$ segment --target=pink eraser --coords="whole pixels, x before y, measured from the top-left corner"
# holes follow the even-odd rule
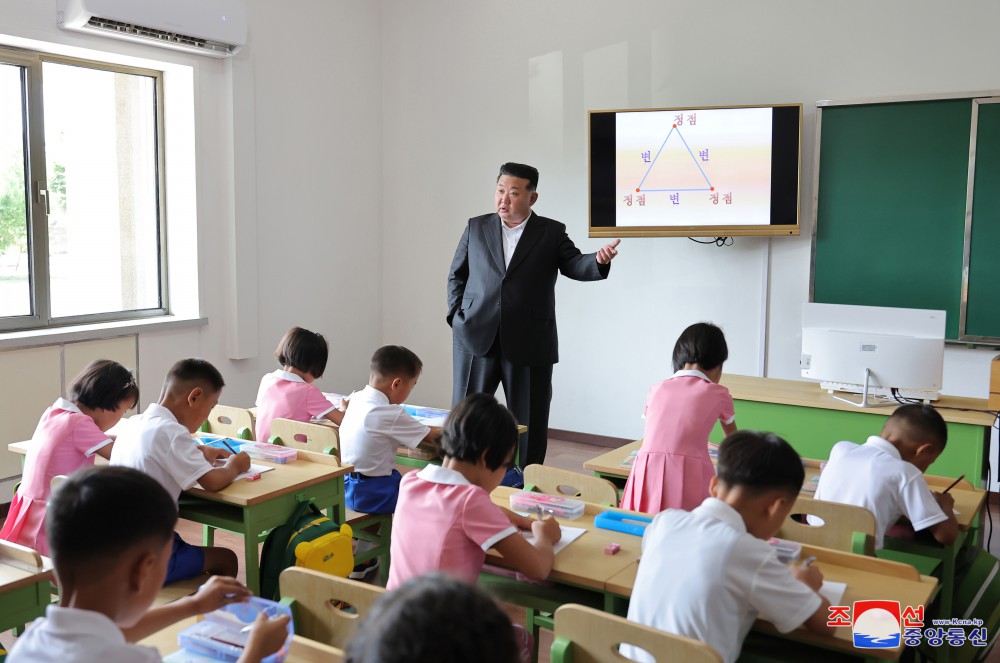
[[[604,548],[604,553],[608,555],[613,555],[619,552],[621,548],[620,544],[616,543],[610,543]]]
[[[253,481],[257,480],[261,478],[261,474],[259,473],[249,474],[245,479],[248,481]]]

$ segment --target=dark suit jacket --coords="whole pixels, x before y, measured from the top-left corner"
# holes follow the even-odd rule
[[[506,358],[514,364],[527,365],[555,364],[558,360],[558,345],[555,312],[555,282],[559,272],[572,279],[584,281],[605,279],[611,265],[598,265],[595,254],[581,254],[567,234],[564,223],[531,214],[509,264],[505,269],[500,217],[496,213],[470,218],[456,251],[449,275],[447,320],[453,331],[453,341],[457,349],[478,356],[486,355],[500,330],[501,348]]]

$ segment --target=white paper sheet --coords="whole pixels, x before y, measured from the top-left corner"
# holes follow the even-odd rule
[[[553,546],[553,553],[557,554],[574,541],[588,531],[584,528],[580,528],[565,526],[561,526],[561,536],[560,541]],[[534,543],[534,534],[529,530],[521,530],[521,533],[529,543]]]
[[[823,581],[822,586],[818,593],[825,598],[832,605],[840,605],[842,601],[847,587],[846,583],[830,581]]]

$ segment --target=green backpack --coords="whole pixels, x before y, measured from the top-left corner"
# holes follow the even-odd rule
[[[272,530],[266,538],[262,549],[260,581],[262,598],[279,600],[279,576],[283,570],[292,566],[302,566],[340,577],[347,577],[353,569],[352,530],[348,524],[339,525],[325,516],[312,502],[301,502],[285,523]]]

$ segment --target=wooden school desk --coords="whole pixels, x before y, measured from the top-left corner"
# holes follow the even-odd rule
[[[925,606],[930,603],[938,583],[936,578],[921,575],[911,566],[865,556],[803,545],[802,557],[815,555],[817,565],[825,580],[846,583],[847,587],[841,605],[852,605],[854,601],[871,599],[898,600],[903,610],[908,606]],[[854,648],[851,628],[839,627],[833,636],[820,635],[800,629],[787,634],[780,634],[768,623],[758,619],[754,627],[755,631],[772,634],[778,637],[842,653],[849,653],[874,659],[897,660],[905,649],[902,642],[898,648],[861,651]],[[608,591],[626,598],[631,596],[639,563],[634,563],[607,582]],[[932,625],[925,614],[926,627]]]
[[[319,508],[328,510],[328,515],[339,524],[345,521],[345,499],[344,476],[353,470],[353,466],[340,464],[336,456],[299,450],[297,460],[286,464],[277,464],[259,460],[253,462],[274,467],[272,471],[262,473],[260,479],[254,481],[238,480],[220,491],[212,492],[199,488],[193,488],[182,494],[179,506],[179,517],[205,525],[205,545],[211,545],[211,528],[222,529],[242,534],[244,538],[245,566],[248,587],[255,595],[260,593],[260,568],[258,548],[260,535],[284,523],[301,501],[314,501]]]
[[[862,444],[870,435],[878,435],[886,419],[899,404],[863,409],[839,401],[819,387],[818,383],[724,374],[720,383],[729,389],[735,402],[736,423],[740,428],[774,432],[788,441],[802,456],[810,458],[827,458],[833,445],[845,439]],[[995,415],[988,406],[988,400],[943,396],[934,405],[947,423],[948,443],[946,449],[930,468],[930,474],[957,477],[964,473],[975,486],[979,486],[985,471],[985,456]],[[717,442],[722,440],[721,428],[717,426],[711,439]]]
[[[213,528],[243,534],[244,540],[247,587],[256,594],[260,592],[259,536],[286,521],[291,515],[299,502],[312,500],[338,523],[345,522],[345,499],[344,476],[353,470],[353,466],[341,465],[336,456],[304,451],[298,451],[298,460],[285,464],[277,464],[254,459],[254,464],[269,465],[276,469],[261,474],[261,478],[254,481],[238,480],[220,491],[212,492],[196,487],[182,493],[179,502],[179,517],[204,525],[204,545],[213,546]],[[31,445],[31,440],[8,444],[9,451],[24,455]]]
[[[641,553],[641,537],[594,527],[594,517],[601,512],[615,509],[586,502],[585,514],[576,520],[558,519],[561,525],[587,529],[586,533],[555,555],[552,571],[547,581],[557,585],[585,589],[595,593],[608,609],[617,597],[608,593],[607,582],[611,578],[637,562]],[[495,504],[508,508],[510,495],[521,491],[512,488],[500,486],[491,493],[491,498]],[[511,566],[494,550],[489,550],[485,563],[506,568]],[[622,549],[615,555],[606,555],[603,550],[611,543],[618,543]],[[534,585],[540,595],[545,595],[545,586]]]
[[[51,602],[51,583],[54,579],[51,560],[26,547],[5,541],[0,541],[0,631],[21,627],[39,617],[44,616],[46,608]]]
[[[286,663],[338,663],[344,659],[344,652],[340,649],[296,635],[294,635]],[[192,617],[176,623],[141,640],[139,644],[156,648],[164,658],[175,654],[180,649],[178,635],[182,630],[198,622],[198,617]]]

